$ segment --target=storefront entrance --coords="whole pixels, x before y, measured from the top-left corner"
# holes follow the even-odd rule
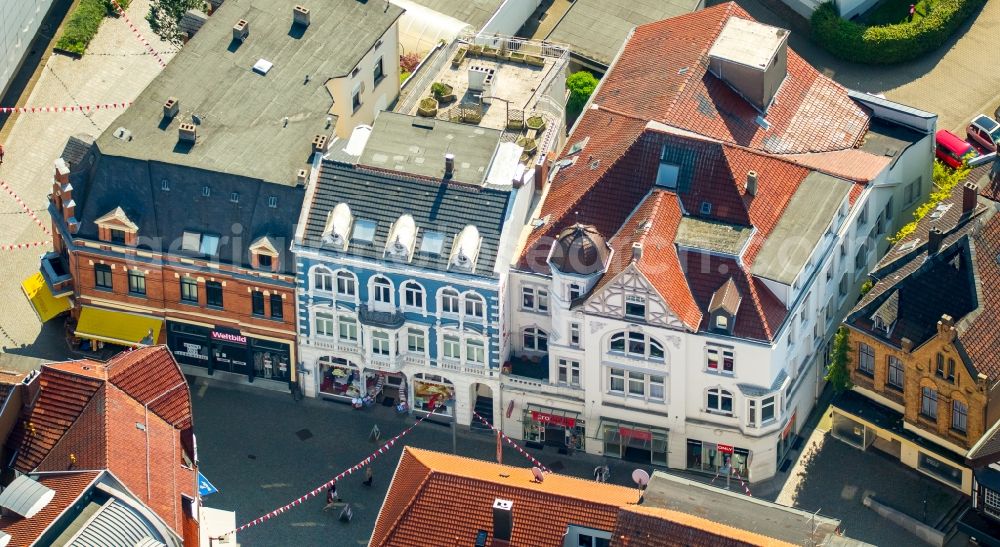
[[[437,375],[419,373],[414,376],[413,383],[414,389],[413,408],[419,411],[430,412],[435,409],[434,416],[453,418],[455,410],[455,392],[454,385],[449,380]]]
[[[289,344],[245,336],[239,330],[222,327],[209,328],[191,324],[168,321],[167,345],[179,363],[207,369],[209,374],[219,371],[246,376],[251,383],[256,377],[281,382],[290,382],[292,370]]]
[[[524,440],[535,446],[552,446],[562,449],[585,450],[585,421],[579,418],[580,413],[529,404],[523,412],[522,418],[524,434]]]
[[[744,478],[748,478],[748,469],[750,458],[750,450],[729,445],[712,443],[689,439],[687,443],[687,468],[691,470],[726,476],[733,475]]]
[[[605,456],[614,457],[633,462],[647,464],[666,466],[667,462],[668,430],[624,421],[604,420],[601,428]]]

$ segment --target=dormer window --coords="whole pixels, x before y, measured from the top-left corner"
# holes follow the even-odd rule
[[[252,268],[268,271],[277,271],[279,254],[278,247],[272,239],[268,236],[263,236],[255,240],[250,246],[251,262]]]
[[[117,229],[110,229],[110,238],[112,243],[119,244],[125,244],[126,235],[125,231]]]
[[[627,295],[625,298],[625,317],[627,318],[645,320],[646,316],[646,301],[644,297],[633,295]]]
[[[272,269],[273,262],[273,258],[269,255],[265,254],[259,254],[257,258],[258,262],[258,267],[261,269],[268,270]]]
[[[450,265],[456,269],[469,272],[473,271],[478,254],[482,239],[479,235],[478,229],[472,225],[468,225],[460,232],[455,237],[451,258]]]
[[[728,331],[728,317],[722,315],[716,316],[715,327],[720,330]]]
[[[98,228],[98,236],[101,241],[108,242],[119,245],[136,245],[138,226],[129,218],[121,207],[118,207],[94,221]]]
[[[571,302],[581,297],[583,293],[583,285],[575,283],[570,283],[568,287],[568,298],[570,302]]]
[[[405,213],[392,225],[386,245],[385,255],[397,260],[408,261],[412,256],[415,246],[417,231],[413,217]]]
[[[345,203],[339,203],[328,214],[326,223],[322,237],[322,244],[331,245],[341,250],[346,250],[349,235],[353,226],[353,217],[349,206]]]

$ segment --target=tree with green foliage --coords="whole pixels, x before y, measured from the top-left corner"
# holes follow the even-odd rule
[[[150,10],[146,17],[153,32],[165,40],[180,44],[182,37],[178,25],[185,12],[191,9],[196,9],[204,11],[208,9],[204,0],[153,0],[150,6]]]
[[[827,368],[825,379],[830,383],[833,388],[835,393],[840,393],[850,389],[852,386],[849,369],[850,363],[850,345],[848,328],[841,326],[836,333],[830,352],[830,362]]]
[[[567,88],[570,92],[570,95],[567,106],[567,110],[569,117],[574,118],[580,113],[590,96],[596,88],[599,80],[591,73],[587,71],[580,71],[573,74],[567,78],[566,83]]]
[[[888,238],[890,243],[895,244],[914,232],[920,220],[930,212],[936,208],[939,203],[949,197],[954,187],[966,179],[971,171],[968,162],[969,157],[966,157],[961,167],[953,169],[937,160],[933,162],[932,178],[934,187],[927,201],[919,206],[913,213],[914,220],[900,228],[896,234]]]
[[[863,283],[860,288],[860,297],[864,297],[871,289],[873,287],[873,283],[872,279],[868,278]]]

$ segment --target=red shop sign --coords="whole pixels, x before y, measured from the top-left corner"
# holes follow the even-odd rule
[[[626,438],[632,438],[645,441],[651,441],[652,435],[650,431],[639,430],[630,428],[623,427],[619,427],[619,433],[621,437]]]
[[[719,444],[718,443],[717,448],[720,453],[731,454],[734,452],[734,448],[735,447],[727,445]]]
[[[560,416],[536,411],[531,411],[532,420],[545,424],[549,424],[571,428],[575,427],[575,419],[573,418]]]

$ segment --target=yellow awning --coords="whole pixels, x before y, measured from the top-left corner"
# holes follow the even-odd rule
[[[90,307],[84,307],[81,311],[80,318],[74,334],[81,338],[102,341],[123,346],[146,345],[156,344],[163,323],[162,319],[153,317],[123,312],[113,311]]]
[[[59,314],[70,309],[69,296],[55,297],[45,281],[40,271],[21,282],[22,289],[32,305],[41,322],[45,322]]]

